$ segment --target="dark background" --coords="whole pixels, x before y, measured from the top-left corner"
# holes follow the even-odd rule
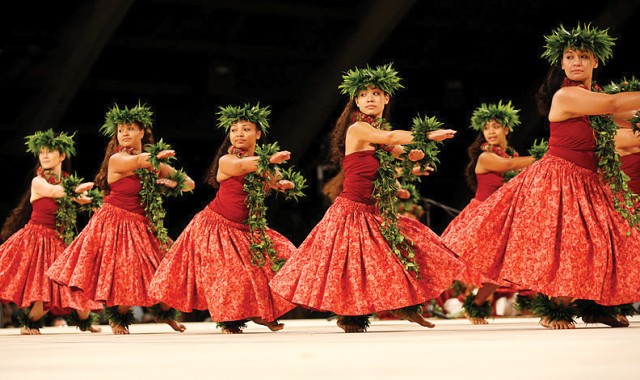
[[[269,220],[271,225],[298,245],[322,216],[327,205],[319,191],[323,180],[318,173],[333,174],[326,158],[329,132],[347,100],[336,90],[343,72],[355,66],[394,63],[406,87],[393,98],[392,122],[396,128],[406,128],[417,113],[435,116],[460,133],[443,147],[440,170],[420,184],[423,197],[460,209],[473,197],[464,182],[463,171],[467,160],[466,149],[475,136],[467,127],[471,113],[480,103],[511,99],[521,111],[522,123],[510,141],[523,154],[536,138],[548,136],[547,123],[536,114],[533,96],[548,67],[540,57],[544,36],[561,23],[570,28],[582,20],[606,28],[618,38],[613,60],[600,70],[600,83],[632,74],[638,68],[638,20],[640,1],[586,1],[436,0],[432,1],[382,0],[376,1],[218,0],[75,0],[40,2],[22,1],[0,11],[0,86],[3,96],[0,104],[1,154],[3,173],[0,217],[3,221],[29,183],[28,172],[34,165],[33,157],[24,153],[24,136],[48,128],[76,133],[78,155],[73,161],[75,171],[91,180],[102,162],[106,140],[99,133],[106,109],[116,100],[120,105],[135,104],[139,98],[153,107],[156,121],[154,136],[163,138],[177,150],[179,162],[199,184],[194,193],[168,202],[166,224],[174,238],[211,199],[214,191],[199,183],[225,135],[214,126],[217,106],[255,101],[272,106],[272,128],[268,137],[293,153],[292,162],[309,178],[308,196],[296,205],[272,199]],[[430,213],[431,228],[439,234],[452,218],[435,206]]]

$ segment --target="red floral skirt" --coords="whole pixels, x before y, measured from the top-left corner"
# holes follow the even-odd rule
[[[507,286],[515,284],[519,288],[527,288],[549,295],[589,299],[605,305],[621,304],[640,300],[640,236],[614,209],[610,189],[601,180],[598,174],[558,157],[548,154],[504,185],[486,200],[462,223],[452,226],[442,240],[465,261],[474,283],[489,282]]]
[[[0,302],[5,303],[12,302],[21,307],[30,307],[34,301],[42,301],[45,309],[56,315],[68,314],[72,309],[83,310],[96,310],[101,309],[101,305],[86,298],[81,292],[73,292],[68,288],[54,283],[45,275],[46,271],[65,248],[65,244],[54,229],[40,225],[30,223],[10,237],[0,248]]]
[[[212,319],[217,322],[239,320],[256,317],[272,321],[296,307],[273,293],[269,287],[269,282],[275,274],[271,269],[269,262],[261,267],[252,264],[250,253],[250,237],[248,225],[230,221],[206,206],[205,209],[196,215],[185,229],[162,261],[150,286],[150,295],[179,310],[188,312],[194,309],[208,309]],[[279,257],[288,258],[296,248],[292,243],[274,230],[268,229],[267,232]]]
[[[400,260],[392,253],[380,231],[381,219],[375,207],[338,197],[323,218],[271,282],[272,290],[286,299],[308,308],[324,311],[331,311],[339,315],[364,315],[379,311],[392,310],[419,304],[436,297],[449,286],[464,266],[429,228],[410,218],[400,217],[399,224],[404,235],[414,242],[415,258],[420,267],[420,279],[416,279],[415,274],[406,271]]]
[[[84,229],[55,262],[47,273],[53,281],[84,291],[85,296],[109,306],[120,305],[150,306],[158,302],[147,295],[148,287],[162,257],[160,243],[149,229],[149,223],[145,216],[105,203],[94,215]]]

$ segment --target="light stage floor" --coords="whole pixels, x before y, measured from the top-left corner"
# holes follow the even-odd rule
[[[0,329],[0,378],[4,380],[57,379],[71,380],[124,379],[156,380],[209,379],[322,379],[326,380],[347,379],[420,379],[439,380],[516,379],[520,380],[573,379],[640,379],[640,317],[635,316],[630,327],[614,329],[601,325],[584,325],[579,319],[576,330],[556,331],[543,329],[534,318],[496,318],[487,326],[473,326],[463,319],[449,320],[430,319],[438,325],[431,330],[403,321],[373,321],[369,331],[363,334],[345,334],[335,326],[335,322],[322,319],[284,320],[285,329],[275,333],[252,323],[241,335],[225,335],[216,330],[214,323],[186,323],[187,331],[181,334],[172,331],[167,325],[139,324],[131,326],[131,336],[112,336],[109,326],[103,326],[103,334],[81,333],[73,327],[59,328],[42,328],[42,336],[20,336],[18,329]]]

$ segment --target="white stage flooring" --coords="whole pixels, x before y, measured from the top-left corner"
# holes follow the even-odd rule
[[[373,321],[369,331],[363,334],[345,334],[335,326],[335,322],[323,319],[283,320],[286,326],[284,330],[274,333],[251,322],[243,335],[225,335],[216,330],[214,323],[186,323],[187,331],[181,334],[172,331],[168,325],[141,324],[131,325],[131,336],[113,336],[108,326],[102,326],[103,334],[81,333],[73,327],[43,327],[41,336],[20,336],[18,329],[0,329],[0,380],[56,379],[73,380],[108,379],[112,380],[135,379],[147,380],[168,379],[254,379],[258,380],[277,379],[362,379],[445,380],[512,379],[615,380],[640,379],[640,317],[635,316],[630,327],[614,329],[601,325],[585,325],[579,320],[576,330],[556,331],[543,329],[534,318],[496,318],[485,326],[474,326],[464,319],[449,320],[429,319],[437,325],[433,330],[403,321]]]

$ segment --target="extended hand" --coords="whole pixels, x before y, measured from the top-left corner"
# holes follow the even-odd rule
[[[279,164],[286,161],[290,159],[291,152],[287,151],[281,151],[276,153],[275,153],[270,157],[269,162],[272,164]]]
[[[421,171],[421,167],[419,166],[414,166],[412,169],[412,174],[419,176],[427,176],[431,174],[435,169],[432,167],[428,165],[427,165],[424,170],[425,171]]]
[[[417,149],[412,149],[408,154],[408,159],[413,162],[421,160],[425,157],[425,153],[421,150]]]
[[[436,141],[444,141],[442,140],[453,138],[457,131],[450,129],[438,129],[440,130],[432,131],[427,133],[427,137],[429,140]]]
[[[84,205],[89,204],[92,202],[92,198],[85,195],[80,195],[72,200],[81,205]]]
[[[279,180],[276,185],[277,186],[277,190],[283,191],[285,190],[289,190],[294,188],[294,183],[290,181],[286,180]]]
[[[398,189],[396,193],[397,197],[401,199],[408,199],[412,196],[411,195],[409,191],[405,189]]]
[[[94,185],[94,183],[92,182],[85,182],[87,183],[83,183],[77,186],[74,191],[79,194],[87,191],[92,189]]]
[[[155,156],[159,159],[164,159],[175,156],[175,151],[173,150],[165,150],[161,151]]]
[[[176,181],[165,178],[161,178],[156,180],[156,184],[158,184],[172,189],[176,187],[177,186],[177,182]]]

